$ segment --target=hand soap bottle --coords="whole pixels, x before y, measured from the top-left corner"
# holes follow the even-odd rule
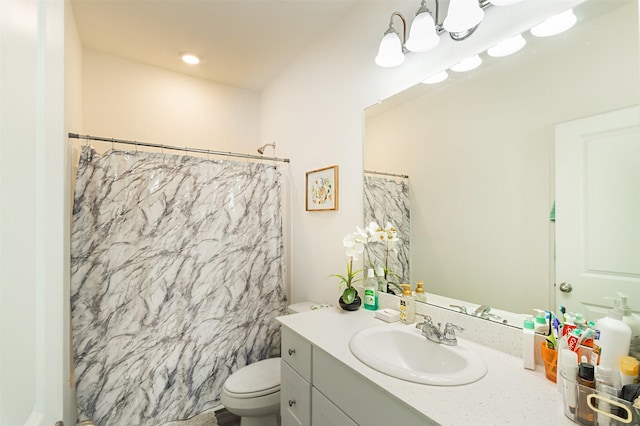
[[[415,322],[415,301],[412,296],[411,289],[409,284],[401,284],[403,291],[402,296],[400,302],[400,319],[402,323],[409,324]]]
[[[418,280],[417,285],[415,292],[415,300],[417,301],[426,303],[427,301],[426,295],[423,288],[423,281],[419,281]]]
[[[374,310],[374,311],[378,309],[378,298],[377,291],[378,283],[374,275],[374,270],[370,268],[368,271],[368,275],[363,284],[364,290],[364,308],[368,310]]]
[[[613,297],[614,305],[613,309],[609,311],[608,316],[600,319],[596,323],[596,337],[594,341],[594,352],[599,354],[598,364],[608,368],[616,375],[620,374],[619,363],[621,358],[629,354],[632,331],[630,327],[622,321],[623,314],[620,310],[620,300]]]

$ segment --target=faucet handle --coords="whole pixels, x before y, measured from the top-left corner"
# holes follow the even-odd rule
[[[455,331],[459,331],[462,332],[466,330],[464,328],[449,322],[450,323],[446,323],[443,333],[442,343],[450,345],[457,345],[457,341]]]

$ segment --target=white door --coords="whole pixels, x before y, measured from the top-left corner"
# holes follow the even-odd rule
[[[64,5],[63,1],[0,0],[0,359],[0,426],[52,426],[65,417],[63,413],[70,404],[69,369],[68,312],[65,308],[68,304],[68,253],[66,249],[69,217],[66,152],[66,139],[64,135]],[[76,424],[69,409],[65,421],[66,426]]]
[[[556,305],[564,305],[569,311],[585,313],[590,320],[600,317],[613,303],[604,297],[615,297],[619,291],[629,296],[629,305],[636,311],[640,311],[640,107],[632,107],[560,124],[556,128]]]

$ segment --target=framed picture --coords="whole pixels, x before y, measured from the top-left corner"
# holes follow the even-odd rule
[[[306,173],[306,211],[315,211],[338,210],[338,165],[311,171]]]

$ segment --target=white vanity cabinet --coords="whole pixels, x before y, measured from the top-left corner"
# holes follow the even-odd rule
[[[386,426],[398,424],[423,425],[435,424],[359,374],[324,351],[314,346],[308,341],[286,327],[282,327],[282,337],[281,356],[282,360],[281,395],[281,408],[282,426],[358,426]]]

